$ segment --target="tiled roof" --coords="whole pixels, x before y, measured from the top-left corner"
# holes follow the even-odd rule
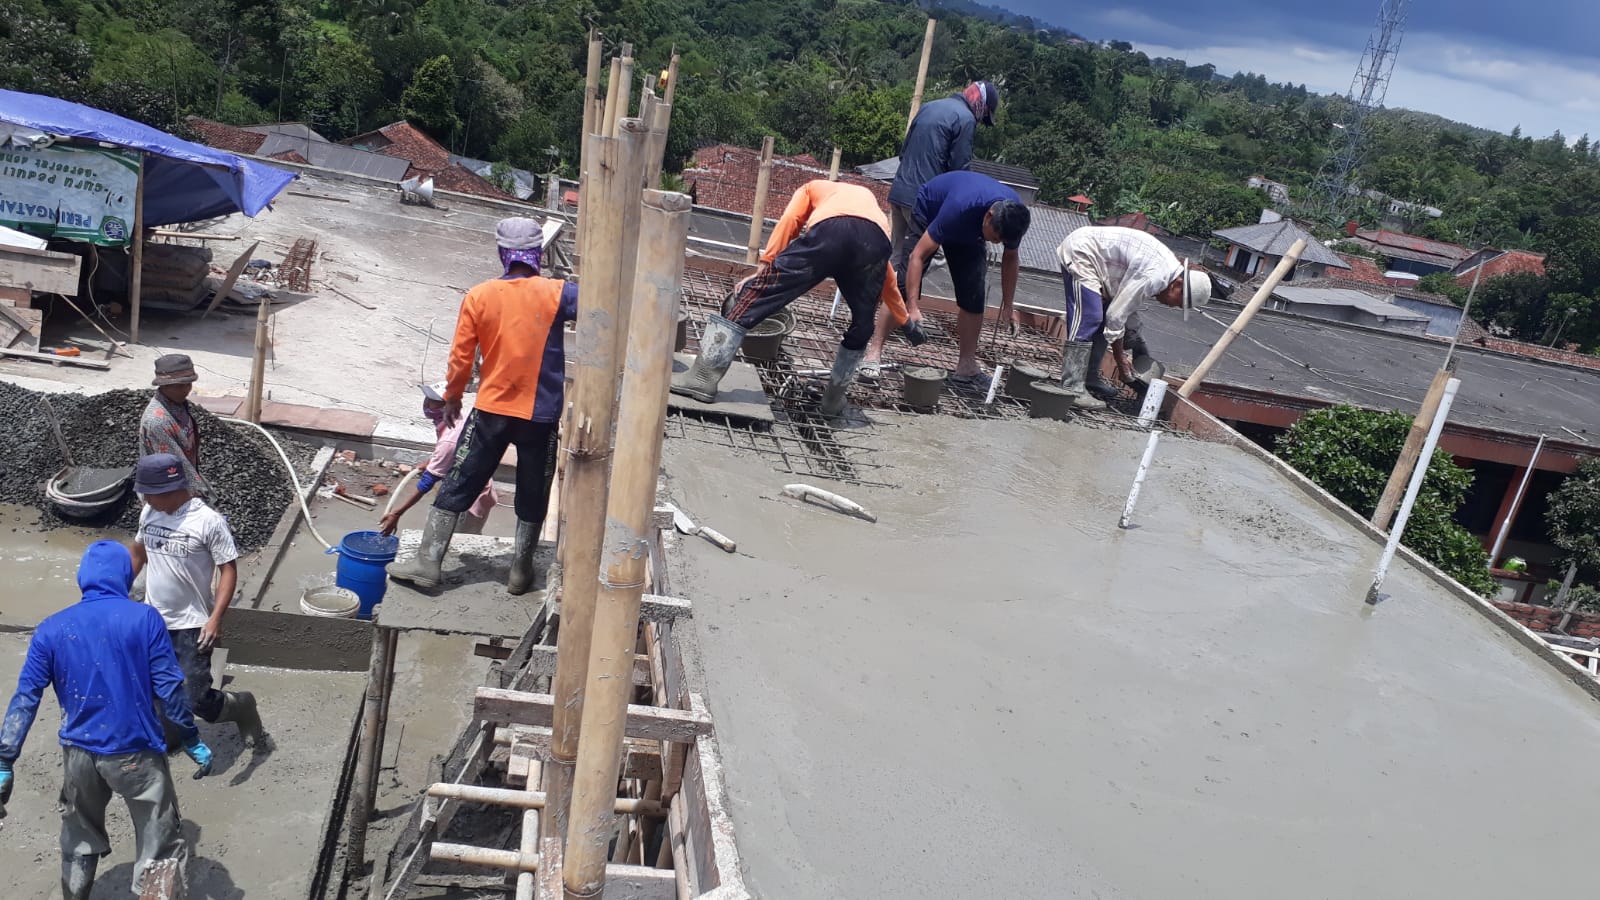
[[[1461,338],[1478,344],[1490,350],[1549,361],[1567,364],[1589,369],[1600,369],[1600,357],[1564,350],[1484,335],[1480,337],[1469,338],[1464,330]]]
[[[280,152],[269,154],[269,158],[277,159],[298,164],[309,164],[309,161],[296,150],[285,150]]]
[[[1383,286],[1390,284],[1381,267],[1371,258],[1351,254],[1337,253],[1339,257],[1346,262],[1348,269],[1333,269],[1328,272],[1330,278],[1364,284]]]
[[[197,116],[188,116],[185,121],[200,136],[201,142],[212,147],[234,153],[254,155],[266,139],[267,135]]]
[[[759,151],[726,144],[717,144],[695,151],[693,166],[684,170],[681,176],[697,205],[748,216],[753,212],[755,188],[759,166]],[[809,156],[791,157],[774,156],[769,178],[769,192],[764,213],[766,218],[777,218],[795,190],[807,182],[827,178],[828,170]],[[888,212],[888,183],[841,171],[840,181],[868,187],[878,199],[881,208]]]
[[[1435,258],[1455,263],[1470,256],[1472,252],[1458,245],[1388,230],[1366,230],[1356,232],[1353,239],[1370,245],[1380,253],[1414,259],[1418,257],[1406,254],[1416,254],[1425,258],[1420,261],[1431,261]]]
[[[1172,236],[1172,232],[1150,220],[1147,215],[1141,212],[1135,212],[1096,220],[1093,224],[1100,226],[1124,227],[1144,232],[1159,237],[1165,237]]]
[[[1029,206],[1030,214],[1030,226],[1018,248],[1019,262],[1022,267],[1054,273],[1060,270],[1058,248],[1068,235],[1080,228],[1090,226],[1090,220],[1081,212],[1043,205]]]
[[[1452,274],[1457,284],[1463,287],[1470,287],[1478,268],[1482,268],[1481,280],[1486,281],[1493,278],[1511,274],[1526,273],[1545,276],[1545,255],[1522,250],[1505,251],[1482,251],[1453,270]]]
[[[345,143],[357,149],[405,160],[410,164],[402,178],[433,176],[436,188],[495,199],[513,200],[517,199],[486,180],[452,161],[448,150],[408,122],[400,121],[349,139]]]
[[[989,161],[973,158],[970,163],[968,169],[973,172],[986,175],[1005,184],[1034,189],[1040,188],[1040,182],[1032,172],[1024,167]]]
[[[310,164],[321,167],[379,179],[396,184],[405,177],[408,165],[405,160],[340,144],[316,141],[281,133],[276,133],[268,136],[257,152],[261,155],[277,157],[281,152],[292,151]]]
[[[1263,223],[1213,231],[1214,236],[1252,251],[1272,256],[1281,256],[1287,253],[1296,240],[1303,240],[1307,243],[1300,259],[1305,262],[1322,264],[1334,268],[1349,268],[1348,263],[1291,220],[1285,219],[1277,222]]]

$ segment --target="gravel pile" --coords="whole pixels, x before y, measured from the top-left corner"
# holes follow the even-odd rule
[[[227,517],[241,551],[253,550],[265,544],[294,495],[288,476],[271,445],[256,431],[222,422],[199,406],[190,405],[201,428],[201,470],[212,486],[211,504]],[[44,481],[65,465],[40,404],[43,394],[0,381],[0,501],[41,509],[43,527],[84,524],[61,518],[43,496]],[[138,423],[152,395],[151,391],[118,390],[90,397],[62,394],[47,395],[61,422],[63,436],[78,465],[109,467],[132,466],[138,455]],[[140,504],[131,491],[125,505],[108,513],[102,524],[132,532],[137,526]],[[311,447],[279,438],[292,462],[304,473],[313,454]]]

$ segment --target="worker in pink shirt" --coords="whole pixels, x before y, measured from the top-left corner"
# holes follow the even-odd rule
[[[380,520],[380,531],[387,536],[396,532],[401,515],[419,502],[440,481],[448,474],[456,456],[458,442],[468,422],[468,417],[460,415],[452,426],[445,418],[444,382],[420,386],[424,396],[423,413],[435,426],[437,441],[432,455],[419,475],[415,491],[396,508],[386,513]],[[489,515],[495,507],[498,499],[492,479],[465,514],[457,532],[467,534],[480,534]]]

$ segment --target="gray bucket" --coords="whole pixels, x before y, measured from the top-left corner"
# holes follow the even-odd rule
[[[1045,418],[1068,422],[1074,415],[1074,399],[1076,395],[1057,383],[1045,380],[1033,382],[1030,386],[1032,393],[1030,411],[1030,418]]]
[[[750,328],[741,346],[741,351],[747,360],[759,362],[773,362],[778,360],[784,338],[795,329],[794,315],[785,309]]]
[[[1031,401],[1033,394],[1031,386],[1033,382],[1049,380],[1049,374],[1042,369],[1030,364],[1023,363],[1014,365],[1007,370],[1005,378],[1005,391],[1008,395],[1024,402]]]
[[[310,616],[334,618],[355,618],[360,608],[361,602],[359,597],[354,591],[333,585],[325,585],[317,587],[308,588],[303,592],[300,605],[303,613]]]
[[[1136,356],[1132,362],[1132,373],[1135,379],[1148,386],[1155,381],[1164,378],[1166,369],[1163,363],[1150,356]]]
[[[944,389],[948,373],[945,369],[931,367],[911,367],[903,370],[903,400],[909,406],[922,409],[930,409],[936,407]]]

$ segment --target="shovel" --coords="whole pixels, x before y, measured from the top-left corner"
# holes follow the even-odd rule
[[[697,535],[703,537],[725,551],[731,553],[735,552],[737,547],[735,542],[716,531],[708,527],[697,525],[679,508],[674,504],[672,508],[675,529],[683,534],[691,536]]]

